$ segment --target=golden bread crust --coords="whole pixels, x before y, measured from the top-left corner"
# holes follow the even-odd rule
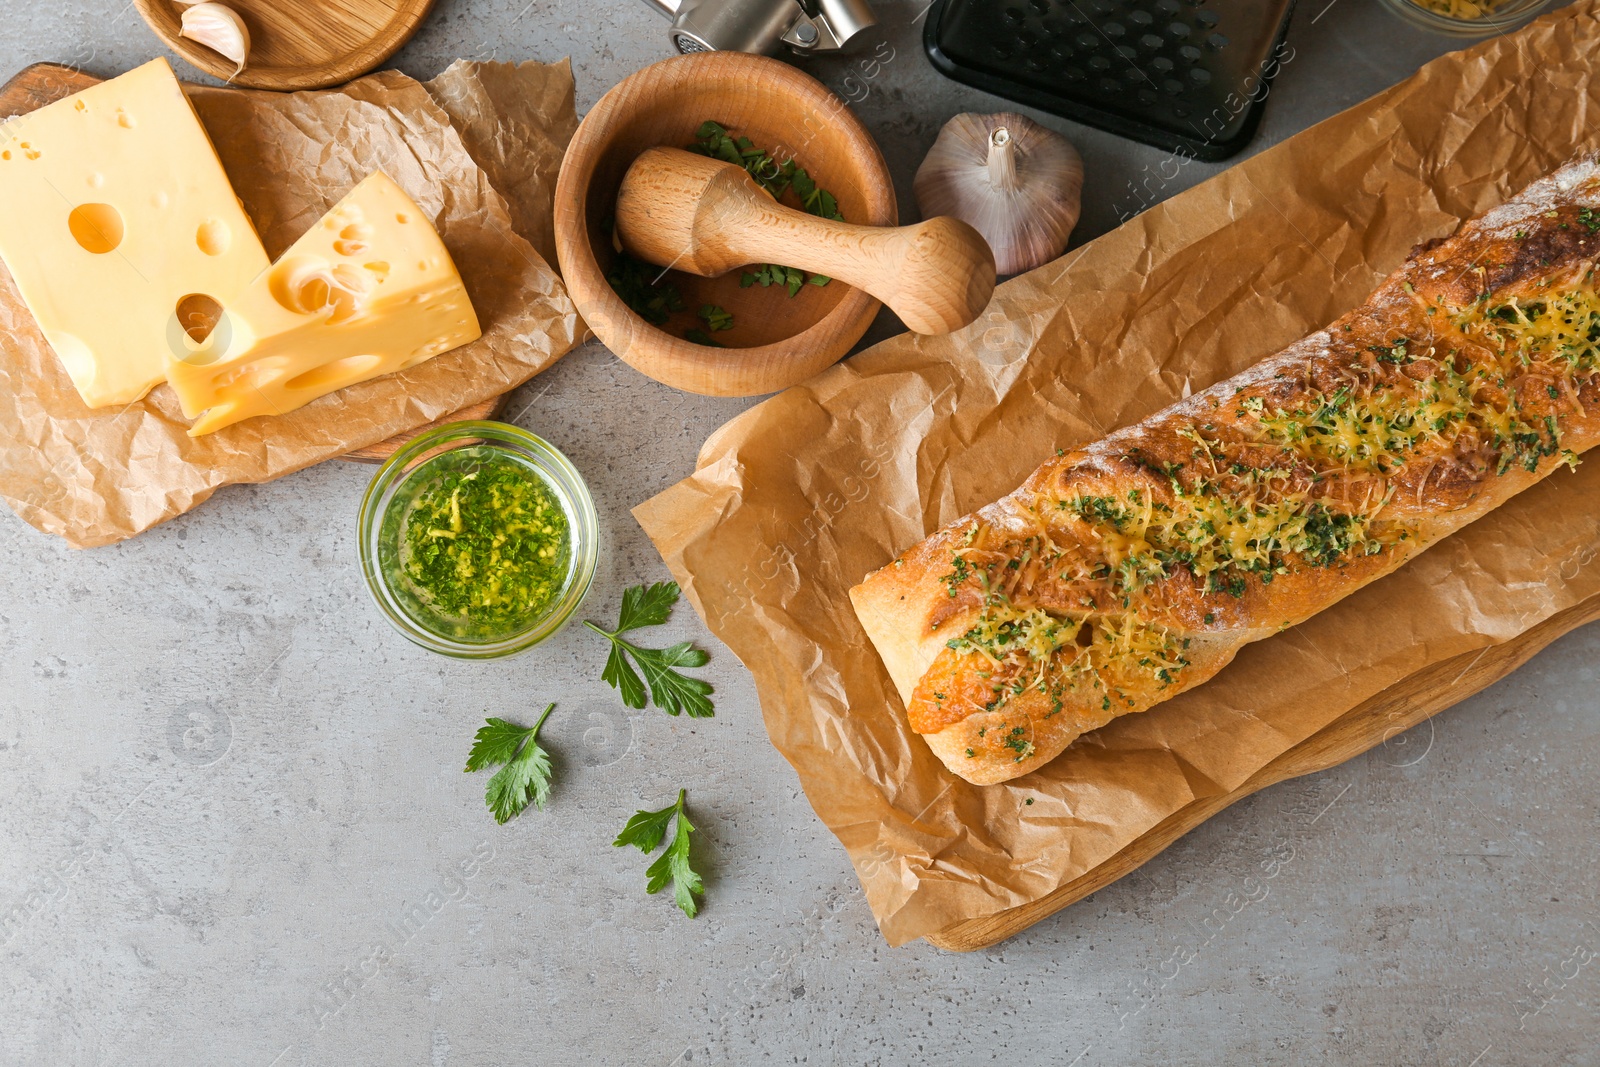
[[[1100,440],[1047,459],[1015,492],[931,534],[849,591],[855,610],[895,683],[913,726],[953,772],[978,785],[1004,781],[1035,769],[1118,715],[1141,711],[1215,676],[1242,647],[1309,618],[1491,510],[1600,441],[1600,300],[1594,266],[1600,251],[1600,167],[1589,157],[1574,161],[1444,240],[1420,249],[1359,308],[1238,375]]]

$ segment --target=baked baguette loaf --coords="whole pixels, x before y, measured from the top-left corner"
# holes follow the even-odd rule
[[[1123,430],[1048,460],[1012,494],[941,529],[851,590],[852,603],[904,700],[909,723],[953,772],[978,785],[1028,774],[1116,716],[1139,712],[1215,676],[1244,645],[1282,631],[1347,596],[1566,464],[1600,440],[1600,300],[1594,276],[1600,240],[1600,170],[1593,156],[1575,160],[1444,240],[1419,248],[1361,307],[1254,367]]]

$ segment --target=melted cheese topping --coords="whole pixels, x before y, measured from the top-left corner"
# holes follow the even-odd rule
[[[1268,438],[1317,466],[1323,474],[1392,473],[1420,449],[1442,450],[1472,431],[1477,441],[1497,455],[1499,473],[1517,465],[1534,471],[1542,459],[1560,452],[1560,424],[1556,414],[1540,414],[1529,406],[1550,408],[1543,400],[1563,400],[1575,408],[1577,382],[1600,367],[1600,294],[1587,287],[1543,297],[1510,299],[1494,306],[1483,300],[1467,308],[1445,309],[1453,325],[1469,340],[1489,347],[1491,359],[1458,365],[1459,351],[1440,352],[1437,345],[1418,356],[1407,339],[1373,348],[1382,362],[1408,364],[1427,359],[1431,373],[1418,381],[1366,390],[1342,389],[1331,396],[1312,394],[1309,406],[1267,413],[1259,397],[1244,400],[1242,411],[1253,411]],[[1548,397],[1524,395],[1529,386],[1548,391]]]
[[[1190,570],[1208,592],[1242,593],[1243,574],[1256,573],[1269,583],[1274,575],[1287,573],[1296,558],[1310,565],[1329,565],[1354,552],[1372,554],[1407,534],[1402,529],[1375,530],[1372,515],[1334,512],[1303,489],[1271,484],[1279,473],[1271,470],[1237,475],[1243,490],[1226,493],[1204,480],[1186,488],[1176,477],[1172,480],[1173,503],[1154,501],[1139,489],[1128,492],[1125,503],[1109,497],[1081,496],[1063,500],[1057,504],[1093,526],[1105,556],[1106,576],[1119,591],[1134,592],[1182,567]]]
[[[1572,372],[1594,371],[1600,364],[1600,294],[1588,289],[1579,289],[1545,298],[1523,299],[1513,298],[1483,314],[1464,316],[1457,321],[1464,332],[1491,338],[1499,343],[1501,354],[1515,354],[1523,365],[1547,363]]]
[[[1258,421],[1269,438],[1328,473],[1369,472],[1387,474],[1401,467],[1421,445],[1446,438],[1474,407],[1469,384],[1444,361],[1441,372],[1415,388],[1386,388],[1361,395],[1346,387],[1331,396],[1312,394],[1310,407],[1263,415]]]
[[[1224,446],[1191,424],[1176,432],[1196,444],[1194,465],[1167,468],[1170,495],[1132,489],[1121,498],[1087,495],[1040,499],[1033,510],[1040,526],[1019,554],[1015,545],[989,545],[990,527],[976,521],[952,553],[952,570],[943,579],[953,599],[964,586],[979,589],[984,607],[978,621],[946,647],[972,657],[993,699],[983,710],[994,711],[1012,696],[1035,690],[1051,700],[1047,718],[1063,709],[1065,692],[1091,687],[1105,711],[1116,701],[1137,708],[1135,697],[1172,685],[1187,665],[1188,638],[1141,618],[1132,598],[1147,585],[1187,568],[1209,593],[1244,594],[1248,574],[1265,584],[1293,570],[1374,554],[1412,534],[1404,525],[1381,519],[1390,475],[1420,453],[1491,452],[1502,473],[1514,463],[1532,470],[1560,449],[1560,412],[1581,411],[1576,389],[1600,368],[1600,295],[1586,288],[1540,298],[1442,311],[1474,359],[1434,346],[1421,353],[1405,338],[1372,349],[1381,361],[1427,372],[1310,396],[1304,408],[1274,411],[1257,395],[1239,399],[1241,421],[1281,448],[1302,470],[1252,468],[1226,460]],[[1122,610],[1063,616],[1011,599],[1022,576],[1043,568],[1067,581],[1100,581],[1121,595]],[[1304,488],[1306,465],[1313,483],[1336,478],[1347,488],[1364,479],[1377,488],[1359,506],[1340,511]],[[1088,525],[1092,533],[1075,530],[1064,552],[1049,535],[1059,516]],[[1033,753],[1022,726],[1005,735],[1019,762]]]
[[[1109,709],[1113,699],[1131,706],[1136,702],[1125,690],[1143,691],[1172,685],[1189,662],[1183,653],[1188,641],[1133,614],[1090,616],[1055,616],[1040,608],[1024,608],[999,600],[987,607],[978,621],[961,636],[945,642],[955,652],[976,654],[988,662],[994,697],[984,710],[998,710],[1011,696],[1034,690],[1052,699],[1052,709],[1043,717],[1048,718],[1064,709],[1064,693],[1088,688],[1100,692],[1103,706]]]

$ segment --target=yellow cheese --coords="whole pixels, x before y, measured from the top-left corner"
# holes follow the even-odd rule
[[[199,417],[189,432],[195,437],[253,416],[286,413],[332,391],[387,373],[402,370],[476,339],[481,334],[474,310],[448,252],[424,214],[388,176],[377,172],[365,179],[244,292],[232,301],[207,343],[168,364],[168,376],[189,418]]]
[[[127,405],[164,379],[168,356],[184,349],[184,330],[178,309],[185,299],[206,296],[224,304],[269,265],[267,257],[235,194],[207,136],[165,60],[157,59],[128,73],[0,126],[0,253],[42,331],[88,406]]]

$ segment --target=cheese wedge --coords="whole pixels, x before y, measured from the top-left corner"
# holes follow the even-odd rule
[[[184,335],[177,308],[188,297],[205,296],[225,304],[268,266],[269,260],[220,163],[210,141],[165,59],[160,59],[0,126],[0,252],[30,310],[85,403],[91,408],[132,403],[164,379],[167,360]]]
[[[473,307],[450,256],[428,219],[409,197],[385,174],[377,171],[364,180],[227,307],[212,334],[168,365],[167,373],[187,416],[197,419],[188,433],[196,437],[251,417],[286,413],[335,390],[384,374],[405,369],[478,338],[481,332]]]

